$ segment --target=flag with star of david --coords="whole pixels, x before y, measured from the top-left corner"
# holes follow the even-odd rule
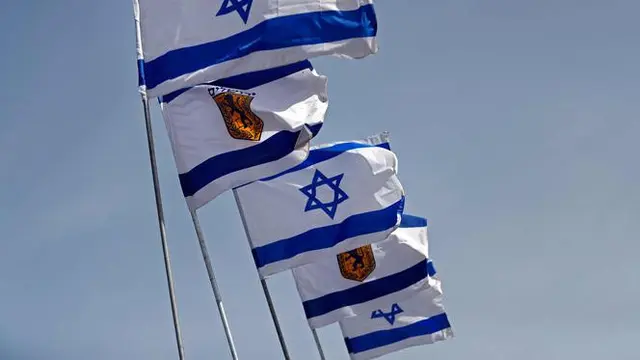
[[[392,301],[398,301],[411,297],[430,286],[435,271],[429,258],[426,219],[404,213],[399,227],[386,240],[336,256],[327,257],[320,261],[294,268],[293,274],[307,320],[312,328],[323,327],[347,317],[368,313]]]
[[[369,313],[345,318],[340,321],[340,326],[347,349],[352,360],[367,360],[377,358],[381,356],[415,346],[431,344],[453,338],[454,334],[443,304],[442,282],[434,275],[432,286],[410,298],[400,301],[387,303]]]
[[[399,226],[404,206],[404,191],[397,177],[397,158],[390,149],[384,135],[364,141],[353,141],[328,144],[312,148],[307,159],[299,165],[277,175],[248,184],[237,189],[238,200],[243,214],[255,262],[261,276],[265,277],[281,271],[317,261],[368,244],[382,241]]]
[[[145,88],[150,97],[162,96],[177,90],[245,73],[268,69],[320,56],[336,56],[355,59],[365,57],[376,52],[377,21],[372,0],[298,0],[276,1],[254,0],[134,0],[134,15],[140,30],[140,40],[137,46],[139,73],[139,85]]]

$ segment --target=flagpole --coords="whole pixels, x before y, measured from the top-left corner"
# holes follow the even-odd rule
[[[311,328],[311,330],[316,346],[320,356],[321,360],[326,360],[322,346],[316,330],[317,329]]]
[[[164,215],[159,180],[152,127],[150,109],[148,96],[144,84],[140,82],[140,91],[144,114],[148,148],[150,165],[152,174],[157,217],[163,254],[167,282],[169,294],[175,337],[179,358],[181,360],[185,358],[176,300],[173,276],[171,266],[170,257],[166,235]],[[136,41],[139,63],[139,73],[140,79],[144,79],[144,72],[143,68],[140,64],[142,56],[142,46],[141,31],[139,19],[139,7],[137,1],[134,0],[134,16],[136,35]]]
[[[161,242],[164,258],[165,269],[170,299],[172,315],[177,347],[180,360],[184,360],[184,350],[180,327],[172,272],[171,268],[170,257],[166,236],[163,205],[161,197],[154,144],[148,98],[145,91],[141,93],[145,119],[150,165],[151,166],[156,206],[158,222],[160,232]]]
[[[290,358],[284,337],[282,330],[280,326],[276,311],[265,279],[260,279],[264,294],[266,298],[268,305],[276,330],[277,334],[282,350],[284,356],[286,360],[290,360]]]
[[[232,336],[231,331],[223,304],[222,300],[213,269],[204,237],[204,235],[200,225],[196,210],[192,210],[191,213],[192,219],[198,240],[205,265],[208,275],[210,283],[219,312],[225,333],[231,355],[234,360],[238,359],[237,353]]]
[[[277,334],[284,357],[285,360],[291,360],[284,337],[270,293],[268,289],[267,283],[265,279],[261,278],[260,279],[263,290]],[[236,190],[234,188],[233,192],[234,196],[240,215],[243,226],[248,242],[251,243],[245,216],[241,203]]]

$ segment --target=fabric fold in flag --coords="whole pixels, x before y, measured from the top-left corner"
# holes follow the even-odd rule
[[[323,123],[327,108],[327,79],[315,72],[307,61],[281,67],[228,78],[169,94],[161,98],[161,108],[172,146],[182,190],[190,209],[197,209],[224,192],[233,188],[283,171],[299,164],[307,158],[309,151],[309,142],[319,131]]]
[[[140,75],[140,85],[145,87],[150,97],[161,96],[177,90],[235,75],[272,68],[320,56],[331,55],[349,58],[363,58],[377,51],[377,21],[372,0],[288,0],[284,1],[244,0],[194,0],[184,1],[162,0],[134,0],[134,18],[140,26],[140,41],[137,45]]]
[[[446,312],[442,303],[443,299],[440,281],[435,277],[430,279],[432,286],[413,297],[399,302],[390,302],[369,314],[365,314],[346,318],[339,322],[351,360],[367,360],[372,359],[413,346],[426,345],[453,338],[454,335]]]
[[[339,321],[343,318],[363,314],[385,305],[389,302],[399,301],[411,297],[430,286],[429,276],[434,276],[435,272],[431,263],[428,259],[427,220],[419,217],[403,214],[400,226],[385,240],[378,243],[366,245],[356,249],[323,259],[318,262],[301,266],[293,269],[293,274],[308,322],[313,329]]]
[[[251,183],[237,189],[238,199],[252,247],[255,262],[261,276],[265,277],[291,268],[318,261],[327,256],[332,256],[367,244],[384,240],[399,225],[404,206],[404,191],[396,175],[398,158],[389,149],[388,142],[373,138],[366,141],[354,141],[329,144],[313,148],[304,162],[277,175]]]

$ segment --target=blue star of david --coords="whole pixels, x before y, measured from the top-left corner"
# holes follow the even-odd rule
[[[253,0],[224,0],[222,5],[216,16],[221,16],[226,15],[233,12],[237,12],[245,24],[247,23],[251,9],[252,4]]]
[[[345,201],[350,197],[340,188],[340,184],[345,174],[343,173],[330,178],[327,178],[323,173],[316,169],[313,179],[311,184],[299,189],[302,193],[309,197],[305,207],[305,212],[317,209],[321,209],[332,219],[334,218],[339,204]],[[317,189],[324,184],[334,191],[333,200],[327,203],[324,203],[317,198]]]
[[[398,315],[404,312],[397,303],[396,303],[391,306],[391,311],[387,313],[384,312],[380,309],[373,311],[371,315],[371,319],[375,319],[383,317],[391,325],[393,325],[395,321],[397,315]]]

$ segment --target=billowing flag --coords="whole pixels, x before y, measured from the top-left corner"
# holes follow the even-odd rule
[[[365,360],[372,359],[413,346],[430,344],[452,338],[453,332],[442,302],[441,284],[439,280],[431,278],[433,285],[415,296],[399,302],[390,302],[370,313],[346,318],[339,322],[351,360]]]
[[[140,85],[145,85],[149,96],[161,96],[177,90],[235,75],[276,67],[324,55],[334,55],[352,58],[360,58],[376,52],[377,20],[371,0],[254,0],[134,0],[134,13],[140,28],[141,41],[138,45],[138,63],[141,70]]]
[[[210,84],[200,85],[162,97],[162,112],[171,142],[183,193],[191,209],[197,209],[225,191],[261,178],[274,175],[299,164],[307,158],[309,149],[308,142],[321,128],[327,108],[326,77],[316,74],[308,61],[225,79]]]
[[[433,276],[435,272],[428,258],[427,225],[426,219],[403,213],[400,226],[385,240],[375,244],[371,244],[293,269],[293,273],[307,319],[312,328],[318,328],[338,321],[345,317],[366,313],[385,305],[390,302],[399,301],[410,297],[430,286],[429,276]]]
[[[384,240],[400,223],[404,202],[404,191],[396,176],[397,158],[388,148],[388,143],[372,140],[334,143],[314,148],[303,163],[278,175],[248,184],[237,190],[239,203],[253,250],[254,259],[261,276],[265,277],[278,272],[309,263],[367,244]]]

